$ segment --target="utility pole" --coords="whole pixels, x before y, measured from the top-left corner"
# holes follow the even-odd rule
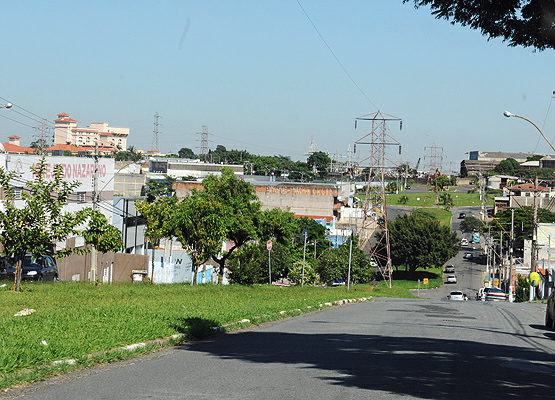
[[[98,142],[96,142],[95,149],[95,153],[93,157],[94,161],[93,187],[92,200],[92,208],[95,212],[98,208],[98,201],[99,197],[98,192]],[[95,246],[93,244],[91,251],[91,259],[90,278],[91,282],[95,282],[97,278],[97,251]]]
[[[538,179],[536,175],[534,186],[533,201],[533,227],[531,249],[531,258],[530,273],[536,272],[537,256],[537,234],[538,220],[537,216],[538,212],[538,203],[537,199],[538,195]],[[530,284],[530,301],[534,301],[534,292],[535,288]]]
[[[513,252],[514,230],[514,208],[511,208],[511,225],[509,245],[509,301],[513,303],[513,285],[512,281],[513,277],[512,273],[513,269]]]

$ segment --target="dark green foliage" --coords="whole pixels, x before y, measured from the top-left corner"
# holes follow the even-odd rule
[[[394,266],[404,265],[409,271],[414,272],[417,268],[426,269],[442,265],[459,251],[458,238],[457,234],[451,231],[449,227],[440,225],[439,221],[413,213],[411,214],[399,215],[395,220],[389,224],[391,255],[392,262]]]
[[[467,216],[462,222],[461,220],[460,227],[461,231],[465,233],[470,233],[475,231],[480,232],[484,231],[484,226],[483,222],[479,219],[475,217],[471,216]]]
[[[534,168],[532,169],[523,170],[519,171],[519,176],[524,179],[531,179],[536,178],[552,181],[555,179],[555,170],[551,168]]]
[[[178,155],[180,158],[195,159],[197,158],[196,154],[189,148],[182,148],[178,151]]]
[[[434,179],[433,184],[435,190],[439,191],[443,190],[449,186],[451,181],[450,182],[450,178],[444,175],[439,175]]]
[[[513,175],[521,168],[520,165],[515,159],[511,158],[507,158],[507,159],[501,161],[494,169],[496,173],[503,174]]]
[[[515,302],[523,302],[528,301],[530,294],[530,283],[527,278],[523,277],[524,276],[518,275],[517,285],[515,289]]]
[[[315,152],[310,155],[307,160],[307,164],[310,169],[316,170],[319,177],[322,178],[326,177],[328,174],[328,170],[331,163],[331,159],[327,153],[319,151],[320,152]]]
[[[128,150],[122,151],[115,151],[114,150],[113,155],[116,161],[134,161],[134,162],[142,160],[143,156],[142,154],[135,150],[134,146],[129,146]]]
[[[265,243],[255,243],[253,242],[245,245],[234,253],[228,263],[228,267],[232,273],[229,276],[231,282],[241,284],[261,284],[269,282],[268,253]],[[270,255],[270,260],[272,272],[272,282],[282,277],[286,277],[293,262],[290,250],[287,246],[279,243],[274,243]]]
[[[498,38],[508,42],[509,46],[518,46],[531,47],[538,50],[555,49],[555,26],[553,22],[555,14],[555,2],[548,0],[514,0],[494,1],[472,0],[403,0],[403,2],[414,2],[416,8],[423,6],[429,6],[434,16],[439,19],[446,19],[453,24],[457,23],[478,30],[489,39]]]
[[[176,179],[165,175],[165,180],[151,179],[147,180],[146,185],[145,194],[147,198],[147,202],[153,202],[157,199],[163,197],[169,197],[173,196],[173,191],[172,186]]]
[[[521,247],[524,240],[532,239],[532,230],[533,212],[532,207],[526,206],[525,207],[521,207],[514,210],[514,232],[515,246]],[[496,214],[497,221],[500,226],[504,227],[507,231],[510,230],[511,222],[511,210],[504,210]],[[555,222],[555,213],[543,208],[538,208],[537,219],[539,223],[551,223]]]
[[[329,248],[324,251],[318,260],[316,269],[321,281],[330,284],[339,280],[347,281],[348,272],[350,244],[346,243],[337,248]],[[356,238],[352,248],[351,271],[351,283],[368,283],[373,281],[376,275],[376,269],[372,267],[369,259],[356,245]]]

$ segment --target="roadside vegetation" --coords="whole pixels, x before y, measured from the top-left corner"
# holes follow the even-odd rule
[[[12,386],[18,382],[41,379],[51,374],[125,358],[128,352],[122,351],[106,355],[107,350],[179,334],[186,334],[193,338],[201,338],[217,332],[214,327],[241,322],[225,329],[229,330],[278,319],[326,307],[325,303],[346,299],[356,299],[378,295],[410,297],[409,291],[396,288],[393,294],[389,288],[374,285],[354,286],[349,292],[342,286],[324,288],[311,286],[278,287],[271,285],[195,285],[172,284],[168,285],[132,284],[93,285],[86,283],[70,282],[36,283],[24,283],[22,292],[14,292],[5,287],[0,290],[1,316],[0,333],[0,389]],[[129,353],[127,357],[151,351],[148,346]],[[64,363],[54,367],[53,362],[67,359],[77,360],[71,365]],[[24,309],[30,310],[29,315],[13,316]]]

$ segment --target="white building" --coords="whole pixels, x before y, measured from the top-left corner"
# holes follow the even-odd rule
[[[108,126],[108,123],[92,123],[87,127],[78,127],[78,121],[71,118],[69,114],[65,113],[60,113],[55,121],[54,145],[61,144],[72,144],[81,147],[89,147],[93,151],[97,143],[101,150],[127,150],[127,138],[130,132],[129,128],[115,127]]]

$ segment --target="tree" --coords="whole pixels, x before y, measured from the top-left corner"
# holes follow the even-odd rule
[[[181,158],[194,159],[198,158],[197,157],[193,151],[189,148],[181,148],[178,152],[178,156]]]
[[[131,161],[136,162],[142,160],[143,156],[142,154],[137,151],[134,147],[135,146],[129,146],[128,150],[122,151],[115,151],[114,150],[113,155],[116,161]]]
[[[161,197],[168,197],[173,196],[173,184],[176,180],[176,179],[166,175],[164,180],[156,179],[148,179],[146,182],[146,187],[145,194],[147,198],[147,202],[153,202],[157,199]]]
[[[110,224],[106,216],[96,209],[92,209],[89,215],[89,224],[88,229],[83,232],[83,237],[87,243],[93,245],[95,249],[103,253],[120,251],[123,247],[123,242],[120,230],[114,226]]]
[[[347,281],[348,275],[350,244],[346,243],[337,248],[329,248],[325,250],[318,260],[316,268],[316,271],[322,281],[331,284],[336,281]],[[372,266],[368,257],[355,245],[353,245],[351,259],[351,281],[354,283],[367,283],[374,280],[376,271]],[[356,238],[352,239],[356,242]]]
[[[533,207],[525,206],[514,210],[514,238],[516,247],[522,247],[523,241],[531,239],[533,231]],[[511,222],[511,210],[504,210],[497,213],[495,216],[499,225],[503,227],[508,231],[510,230]],[[538,223],[551,223],[555,222],[555,213],[543,208],[539,208],[537,211],[537,219]]]
[[[507,159],[501,161],[495,168],[495,172],[502,174],[513,174],[520,169],[520,164],[515,159],[511,158],[507,158]]]
[[[405,214],[397,216],[396,220],[389,223],[390,246],[391,257],[393,265],[398,266],[404,265],[406,269],[412,273],[418,268],[426,269],[442,265],[459,251],[458,238],[456,233],[451,231],[449,227],[440,225],[439,221],[416,214]],[[381,232],[378,234],[382,235],[385,233]]]
[[[437,18],[445,19],[454,24],[458,23],[464,26],[468,26],[473,29],[477,29],[490,40],[494,38],[501,38],[512,46],[532,47],[538,50],[555,49],[555,3],[550,0],[488,1],[476,0],[403,0],[403,3],[414,1],[415,7],[430,6],[433,15]]]
[[[454,205],[454,203],[452,197],[450,193],[442,193],[438,195],[439,199],[439,204],[444,206],[448,209],[450,207]]]
[[[89,207],[73,212],[64,212],[64,208],[71,193],[79,186],[79,182],[68,182],[63,179],[63,166],[58,164],[53,167],[52,178],[47,179],[47,164],[43,156],[35,166],[31,166],[35,179],[26,183],[26,189],[21,194],[21,200],[17,200],[11,181],[17,176],[15,171],[9,172],[0,167],[0,186],[4,192],[3,208],[0,212],[0,242],[4,248],[5,256],[15,259],[16,265],[16,270],[14,282],[14,290],[19,292],[21,281],[21,268],[23,260],[26,254],[37,256],[46,254],[53,255],[54,244],[71,236],[83,235],[88,242],[98,247],[101,251],[117,247],[121,240],[118,235],[118,231],[109,227],[106,219],[101,217]],[[57,258],[73,253],[86,253],[88,249],[64,248],[56,253]],[[78,229],[83,225],[85,229]]]
[[[193,190],[192,194],[184,199],[173,207],[173,211],[170,216],[170,223],[172,235],[178,239],[183,247],[191,251],[194,272],[193,279],[193,284],[197,284],[197,276],[198,268],[220,252],[222,244],[226,237],[226,229],[229,219],[233,217],[224,203],[220,201],[213,196],[204,195],[201,191]]]
[[[331,159],[326,152],[314,152],[308,157],[307,162],[308,167],[315,171],[322,179],[328,175],[328,171],[331,163]]]
[[[211,258],[219,264],[220,283],[222,283],[225,264],[235,250],[251,240],[255,240],[259,237],[258,224],[261,213],[261,205],[252,185],[236,177],[232,169],[224,166],[221,170],[221,176],[209,175],[203,182],[203,190],[195,190],[175,207],[175,212],[173,216],[173,232],[182,244],[194,252],[194,258],[199,266]],[[231,243],[231,248],[221,251],[222,243],[227,240]]]
[[[162,238],[171,237],[173,233],[172,231],[173,227],[172,222],[174,206],[176,202],[174,197],[165,197],[157,199],[153,202],[143,201],[136,201],[135,204],[137,210],[145,220],[145,235],[148,239],[151,245],[152,252],[151,261],[151,271],[154,272],[154,254],[155,248],[159,245]]]
[[[448,187],[451,183],[450,178],[445,175],[439,175],[434,179],[433,184],[436,189],[436,190],[441,191]]]
[[[460,224],[460,229],[463,233],[482,232],[484,231],[484,224],[481,220],[477,218],[472,216],[467,216]]]

